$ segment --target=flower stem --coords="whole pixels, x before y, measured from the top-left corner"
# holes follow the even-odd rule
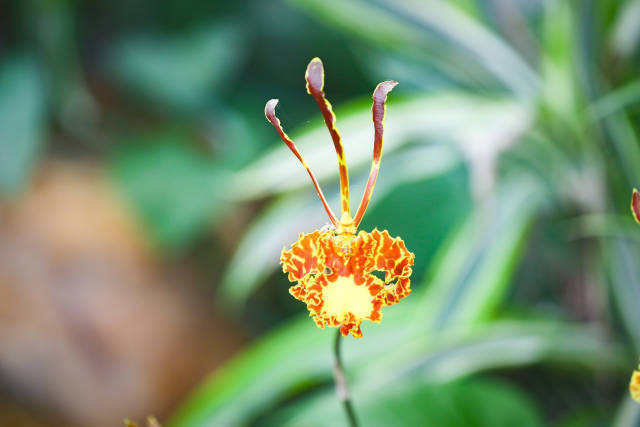
[[[335,340],[334,349],[335,360],[334,367],[334,377],[336,392],[346,411],[350,427],[358,427],[358,423],[355,414],[350,397],[347,382],[343,369],[341,357],[341,332],[338,328]]]

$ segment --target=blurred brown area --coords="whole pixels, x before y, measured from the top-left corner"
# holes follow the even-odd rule
[[[17,201],[0,205],[0,386],[11,399],[1,399],[0,425],[62,425],[105,426],[121,425],[123,418],[142,419],[152,412],[162,421],[200,379],[232,354],[242,341],[238,332],[213,312],[212,303],[187,268],[160,260],[145,243],[142,233],[123,202],[119,199],[101,165],[66,161],[49,161],[37,172],[30,189]],[[21,415],[29,405],[44,407],[43,420]]]

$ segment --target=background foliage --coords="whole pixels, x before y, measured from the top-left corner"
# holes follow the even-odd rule
[[[638,422],[639,411],[628,398],[626,384],[640,350],[640,228],[633,225],[628,206],[632,186],[640,186],[640,146],[638,132],[640,5],[639,1],[399,0],[308,0],[228,2],[89,2],[32,0],[5,5],[0,21],[0,187],[5,200],[17,200],[42,162],[56,156],[99,160],[135,214],[159,257],[167,263],[190,259],[205,280],[212,306],[254,338],[252,342],[208,378],[177,408],[168,425],[339,425],[346,420],[332,391],[330,341],[334,334],[314,328],[301,304],[289,297],[278,263],[281,247],[328,222],[304,172],[262,117],[265,100],[280,97],[280,117],[336,206],[338,183],[335,155],[314,103],[304,90],[303,72],[309,59],[318,55],[325,63],[327,96],[334,103],[352,177],[352,194],[362,194],[371,154],[370,94],[379,80],[400,80],[389,101],[383,167],[362,229],[384,228],[401,237],[416,255],[411,297],[386,311],[381,325],[363,325],[364,339],[345,342],[345,363],[363,425],[630,425]]]

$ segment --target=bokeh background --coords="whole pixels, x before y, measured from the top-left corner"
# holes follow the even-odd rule
[[[337,208],[337,162],[317,107],[304,90],[304,71],[309,59],[319,55],[325,63],[327,95],[335,107],[351,173],[354,201],[362,194],[372,152],[371,93],[380,80],[395,79],[401,83],[390,96],[381,173],[362,230],[377,227],[402,237],[416,256],[411,296],[385,311],[381,325],[363,324],[364,339],[345,339],[343,352],[357,412],[364,426],[631,426],[639,421],[638,407],[628,396],[627,383],[640,354],[640,231],[628,212],[631,188],[640,185],[639,100],[640,1],[486,0],[395,0],[133,1],[11,0],[0,3],[0,426],[115,426],[127,417],[140,421],[149,413],[171,426],[336,426],[347,422],[332,388],[332,332],[315,328],[302,304],[288,295],[288,283],[278,266],[280,249],[328,221],[306,174],[263,117],[267,99],[280,98],[279,115]]]

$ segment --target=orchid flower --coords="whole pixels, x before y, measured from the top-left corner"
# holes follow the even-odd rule
[[[290,281],[295,283],[289,290],[290,294],[307,305],[310,315],[318,327],[339,327],[343,336],[350,334],[357,338],[363,337],[360,326],[364,320],[380,322],[382,318],[382,307],[396,304],[411,293],[410,284],[414,254],[408,251],[402,239],[398,237],[392,238],[388,232],[375,229],[371,232],[357,231],[368,206],[380,167],[387,95],[397,85],[397,81],[384,81],[377,86],[373,94],[372,118],[374,127],[373,159],[366,187],[355,217],[350,216],[349,179],[341,137],[336,127],[336,117],[324,93],[324,71],[322,61],[315,57],[308,65],[305,76],[307,91],[317,102],[332,139],[337,156],[340,180],[341,214],[339,219],[333,212],[326,199],[315,176],[292,140],[284,131],[274,109],[279,101],[273,98],[267,102],[265,109],[266,118],[274,127],[281,138],[301,163],[308,173],[333,227],[329,230],[317,230],[307,234],[300,234],[299,239],[291,245],[291,249],[283,249],[281,256],[282,266]],[[384,278],[376,277],[375,272]]]

